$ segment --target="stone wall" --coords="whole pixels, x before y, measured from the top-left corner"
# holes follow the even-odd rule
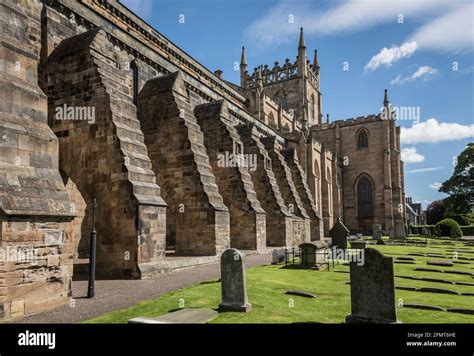
[[[167,215],[167,234],[168,244],[175,247],[176,255],[216,255],[229,247],[229,214],[216,183],[216,179],[210,165],[202,133],[193,112],[181,74],[178,72],[148,81],[139,95],[139,118],[146,134],[145,139],[160,184],[163,188],[163,195],[168,204]]]
[[[308,185],[306,175],[301,166],[297,155],[296,154],[296,149],[290,148],[283,149],[283,155],[288,166],[290,168],[294,183],[302,204],[309,218],[310,230],[310,236],[306,238],[306,242],[318,240],[322,240],[324,236],[322,228],[323,226],[322,217],[318,214],[314,199]]]
[[[215,174],[217,184],[224,199],[224,204],[229,207],[230,217],[230,242],[232,248],[251,250],[263,250],[266,246],[266,221],[265,212],[262,208],[257,198],[248,168],[235,160],[242,156],[244,147],[236,128],[231,124],[224,100],[215,102],[196,106],[195,113],[204,135],[204,141],[209,155],[210,163]]]
[[[74,247],[71,221],[76,214],[58,169],[58,140],[47,124],[47,98],[38,86],[38,65],[40,53],[42,3],[34,0],[0,2],[0,26],[2,30],[2,40],[0,44],[0,320],[46,310],[68,302],[71,292],[72,263]]]
[[[46,77],[50,124],[60,141],[60,166],[67,176],[72,178],[87,205],[82,231],[82,239],[88,239],[92,226],[92,200],[97,198],[97,275],[132,277],[140,277],[139,264],[163,257],[165,252],[165,205],[155,178],[133,102],[132,89],[133,85],[131,71],[123,64],[130,60],[127,54],[116,50],[99,27],[98,28],[62,41],[49,57],[47,65],[48,73]]]
[[[241,125],[237,128],[244,146],[244,154],[251,155],[255,158],[255,169],[249,169],[258,199],[266,213],[266,242],[267,246],[291,246],[293,237],[293,223],[292,215],[285,204],[274,174],[272,168],[272,161],[269,154],[260,140],[260,136],[255,126],[249,125]]]
[[[398,208],[398,203],[393,197],[393,188],[397,180],[392,178],[392,170],[396,169],[393,165],[399,162],[399,157],[394,159],[391,155],[397,153],[390,149],[391,142],[390,138],[396,123],[392,120],[383,120],[378,116],[370,116],[351,120],[334,122],[313,130],[316,139],[323,143],[324,147],[336,153],[342,161],[342,196],[344,221],[347,227],[353,232],[370,233],[373,224],[380,223],[387,235],[394,229],[394,207]],[[374,214],[373,218],[358,219],[357,214],[356,183],[362,175],[367,176],[373,184],[374,192],[373,198],[374,206]],[[362,128],[368,131],[368,148],[357,148],[357,135]],[[402,186],[400,181],[397,186]]]
[[[298,245],[306,241],[310,241],[311,237],[310,228],[310,218],[299,195],[292,175],[291,170],[282,154],[282,146],[272,137],[262,138],[262,142],[267,150],[272,161],[272,169],[273,171],[284,200],[289,209],[289,211],[293,216],[293,239],[291,245],[292,246]]]

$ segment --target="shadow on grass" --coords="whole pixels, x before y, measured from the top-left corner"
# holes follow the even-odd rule
[[[202,285],[205,285],[219,283],[221,282],[221,279],[216,279],[218,280],[204,281],[198,284]]]
[[[179,311],[185,309],[194,309],[192,308],[174,308],[176,309],[171,309],[167,311],[167,313],[171,313]],[[219,308],[211,308],[211,309],[220,313]],[[198,308],[193,308],[196,309]]]

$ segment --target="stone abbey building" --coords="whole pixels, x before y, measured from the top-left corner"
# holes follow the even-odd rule
[[[250,70],[243,49],[239,85],[225,81],[218,70],[214,74],[115,0],[0,0],[0,96],[0,320],[43,311],[68,302],[72,295],[72,276],[81,266],[77,262],[87,257],[94,198],[97,202],[97,274],[112,278],[141,278],[175,268],[216,261],[223,250],[233,246],[247,253],[259,253],[273,247],[286,246],[323,239],[339,216],[353,233],[370,233],[373,223],[379,223],[390,237],[403,237],[404,196],[403,163],[400,159],[400,132],[386,96],[381,114],[328,123],[323,116],[318,57],[309,62],[304,36],[301,30],[296,60]]]

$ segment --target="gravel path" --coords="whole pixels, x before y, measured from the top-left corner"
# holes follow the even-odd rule
[[[216,263],[177,271],[151,279],[141,280],[96,280],[96,296],[92,299],[84,298],[87,294],[87,281],[73,281],[73,296],[75,300],[75,307],[65,305],[50,311],[25,317],[21,319],[12,321],[16,323],[77,323],[114,310],[126,308],[134,305],[140,301],[154,298],[164,293],[205,281],[220,278],[220,265]],[[245,261],[246,268],[271,263],[271,254],[258,255],[246,256]]]

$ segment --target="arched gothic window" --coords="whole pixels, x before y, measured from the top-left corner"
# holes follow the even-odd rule
[[[357,212],[358,218],[364,218],[373,216],[373,186],[371,181],[366,176],[362,176],[357,183]]]
[[[360,148],[367,148],[368,146],[368,135],[366,131],[367,130],[362,130],[358,133],[357,138],[357,147]]]

